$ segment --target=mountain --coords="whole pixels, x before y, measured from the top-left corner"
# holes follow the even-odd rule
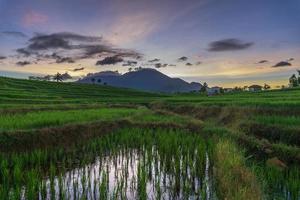
[[[130,88],[147,91],[172,93],[177,92],[185,92],[198,91],[203,86],[199,83],[194,82],[190,83],[178,78],[172,78],[154,69],[144,68],[139,70],[126,73],[122,75],[117,72],[108,71],[90,74],[77,82],[82,83],[106,84],[112,86]]]

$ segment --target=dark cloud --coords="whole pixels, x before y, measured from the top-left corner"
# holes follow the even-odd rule
[[[75,61],[70,57],[60,57],[62,58],[58,58],[56,61],[56,63],[75,63]]]
[[[177,66],[174,64],[170,64],[167,66]]]
[[[296,60],[293,58],[291,58],[286,61],[289,62]]]
[[[278,63],[273,66],[271,66],[275,68],[279,67],[283,67],[292,66],[292,64],[288,62],[284,61],[282,61]]]
[[[199,61],[194,64],[196,65],[201,65],[202,63],[203,62]]]
[[[183,56],[179,58],[178,59],[179,62],[183,61],[187,61],[188,59],[188,57],[184,56]]]
[[[82,58],[89,58],[98,54],[107,53],[114,53],[112,49],[109,47],[105,45],[98,44],[96,45],[82,45],[78,46],[78,49],[83,49],[84,52],[83,53]]]
[[[40,55],[38,59],[40,59],[40,57],[43,57],[45,59],[54,59],[55,61],[55,63],[75,63],[75,60],[73,58],[69,57],[63,57],[59,55],[56,53],[52,53],[51,55],[45,54],[47,55]]]
[[[158,62],[161,60],[157,58],[147,61],[151,63]]]
[[[123,66],[133,66],[137,65],[138,62],[137,61],[133,61],[130,60],[126,61],[126,62],[121,65]]]
[[[270,62],[267,60],[262,60],[258,62],[258,64],[262,64]]]
[[[29,41],[30,43],[27,48],[29,50],[40,50],[57,49],[59,48],[64,49],[71,49],[70,41],[65,39],[66,38],[60,37],[61,36],[54,34],[50,34],[52,35],[39,35],[32,37]]]
[[[54,48],[55,49],[59,48],[66,49],[75,49],[83,47],[82,45],[72,45],[71,42],[100,42],[102,41],[102,37],[96,37],[79,35],[74,33],[69,33],[63,32],[61,33],[56,33],[48,35],[37,35],[31,38],[29,41],[31,43],[28,47],[29,49],[36,50],[42,50]]]
[[[31,62],[27,61],[20,61],[16,63],[16,65],[21,66],[23,66],[31,64]]]
[[[208,51],[229,51],[242,50],[246,49],[250,47],[255,43],[251,42],[244,42],[238,39],[226,39],[222,40],[216,41],[210,43]]]
[[[101,42],[103,38],[98,36],[86,36],[73,33],[67,32],[63,32],[59,33],[55,33],[47,36],[46,37],[59,38],[67,40],[77,41],[82,42]],[[40,35],[42,36],[37,36],[37,38],[45,37],[44,35]]]
[[[8,57],[2,56],[0,56],[0,60],[3,60],[7,58]]]
[[[24,34],[24,33],[16,31],[4,31],[0,33],[2,35],[16,37],[21,38],[25,38],[28,36]]]
[[[155,68],[163,68],[168,66],[168,64],[157,63],[153,66],[155,66]]]
[[[115,48],[111,45],[105,43],[101,37],[86,36],[73,33],[61,32],[63,33],[57,33],[46,35],[42,35],[40,34],[33,37],[28,40],[28,44],[26,47],[17,49],[17,53],[22,56],[26,57],[33,56],[37,57],[37,60],[52,59],[56,60],[56,63],[72,63],[79,59],[97,58],[100,56],[109,55],[112,57],[124,58],[129,57],[136,59],[140,59],[143,55],[133,50],[127,49]],[[54,52],[59,52],[54,55],[50,55]]]
[[[194,64],[188,63],[186,63],[186,66],[192,66]]]
[[[119,62],[123,62],[123,58],[116,56],[109,56],[111,57],[107,57],[102,60],[97,61],[96,65],[113,65],[119,63]]]
[[[21,48],[16,50],[18,54],[22,54],[20,55],[27,57],[32,55],[32,52],[31,52],[24,48]]]
[[[72,70],[73,72],[80,71],[84,70],[86,68],[83,67],[79,67],[81,68],[76,68]]]

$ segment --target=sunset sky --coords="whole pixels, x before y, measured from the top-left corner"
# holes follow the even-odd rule
[[[88,73],[109,70],[117,70],[122,73],[127,72],[129,67],[149,67],[154,68],[172,77],[179,77],[189,81],[207,82],[209,86],[217,85],[226,87],[268,83],[273,86],[287,84],[288,78],[300,68],[300,0],[162,0],[0,0],[0,75],[16,77],[26,77],[33,74],[53,74],[57,72],[63,73],[67,71],[74,76],[82,76]]]

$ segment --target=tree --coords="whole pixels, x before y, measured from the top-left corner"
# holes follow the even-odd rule
[[[208,87],[208,84],[205,82],[204,81],[202,88],[201,86],[200,92],[206,92]]]
[[[97,83],[101,83],[103,81],[101,79],[97,79]]]
[[[95,84],[95,80],[96,82],[95,78],[91,78],[92,83]]]
[[[62,75],[59,73],[58,73],[53,76],[53,80],[56,80],[56,82],[60,82],[63,81]]]
[[[265,83],[263,88],[265,89],[263,90],[267,90],[271,88],[268,84]]]
[[[220,88],[220,93],[222,94],[226,93],[225,92],[224,88]]]
[[[297,70],[298,74],[298,85],[300,85],[300,70]]]

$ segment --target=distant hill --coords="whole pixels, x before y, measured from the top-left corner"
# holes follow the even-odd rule
[[[199,83],[194,82],[190,83],[178,78],[172,78],[154,69],[146,68],[137,71],[129,72],[122,75],[116,72],[109,71],[96,73],[94,74],[90,74],[77,82],[83,83],[105,84],[112,86],[129,88],[147,91],[160,92],[172,93],[177,92],[185,92],[198,91],[203,86]]]

